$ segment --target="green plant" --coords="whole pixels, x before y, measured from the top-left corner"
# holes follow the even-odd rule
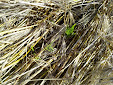
[[[33,52],[34,50],[33,46],[32,45],[31,48]]]
[[[76,27],[76,23],[71,27],[67,26],[65,33],[68,37],[75,35],[74,30],[75,25]]]
[[[41,58],[39,57],[35,57],[36,60],[41,60]]]
[[[52,43],[54,42],[51,43],[45,47],[45,51],[46,50],[50,52],[51,52],[55,49],[52,47]]]

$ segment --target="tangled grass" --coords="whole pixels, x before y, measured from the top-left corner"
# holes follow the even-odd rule
[[[18,1],[2,0],[0,3],[0,85],[112,85],[113,79],[113,48],[113,0],[82,0],[84,1],[76,0],[64,0],[60,2],[59,0],[50,0],[40,1],[36,0],[28,1]]]

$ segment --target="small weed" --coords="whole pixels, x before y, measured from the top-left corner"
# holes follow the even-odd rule
[[[36,60],[41,60],[41,58],[39,57],[35,57]]]
[[[76,23],[71,27],[67,26],[65,33],[68,37],[75,35],[74,30],[75,25],[76,27]]]
[[[34,50],[33,46],[32,45],[31,48],[33,52]]]
[[[50,52],[51,52],[55,49],[52,47],[52,43],[54,42],[51,43],[45,47],[45,51],[46,50]]]

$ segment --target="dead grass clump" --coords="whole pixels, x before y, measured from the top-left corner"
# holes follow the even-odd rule
[[[44,1],[32,1],[6,1],[0,2],[0,84],[3,85],[43,85],[112,85],[112,76],[113,62],[112,63],[113,52],[113,4],[112,0],[83,0],[83,2],[79,0],[77,1],[71,0],[59,2],[56,0],[50,1],[52,0]]]

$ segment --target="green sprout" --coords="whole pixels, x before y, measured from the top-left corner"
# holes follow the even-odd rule
[[[51,43],[45,47],[45,51],[46,50],[50,52],[51,52],[55,49],[52,47],[52,43],[54,42]]]
[[[32,53],[35,55],[36,55],[36,53]]]
[[[69,36],[75,35],[74,30],[75,25],[76,27],[76,22],[71,28],[67,26],[65,33],[68,37]]]
[[[31,48],[33,52],[34,50],[33,46],[32,45]]]
[[[39,57],[35,57],[36,60],[41,60],[41,58]]]

